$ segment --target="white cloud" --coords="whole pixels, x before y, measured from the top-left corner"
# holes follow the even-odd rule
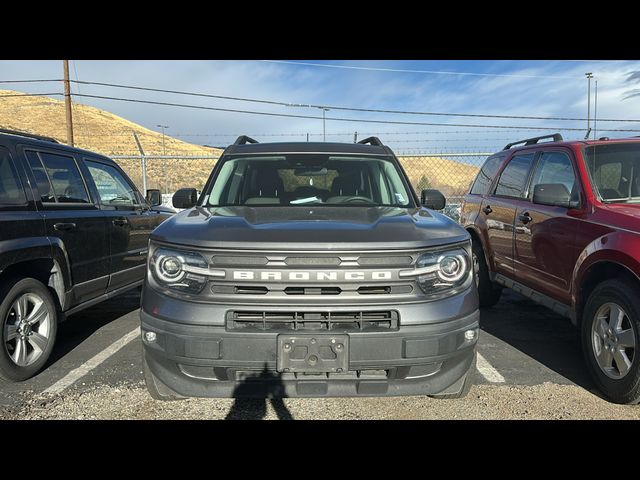
[[[627,82],[628,72],[640,69],[640,62],[512,62],[471,62],[469,68],[524,75],[568,76],[576,79],[501,77],[466,77],[410,74],[303,67],[252,61],[76,61],[78,79],[289,102],[405,110],[540,116],[586,117],[586,87],[585,72],[592,71],[598,80],[598,116],[602,118],[639,118],[640,96],[624,99],[625,93],[636,85]],[[322,120],[282,118],[149,105],[76,97],[78,101],[105,109],[155,130],[158,123],[169,125],[168,134],[254,134],[311,133],[314,141],[322,131]],[[84,93],[258,111],[321,116],[319,109],[285,107],[84,85],[79,85],[79,92]],[[484,146],[491,149],[503,144],[505,139],[516,139],[537,134],[529,131],[490,133],[479,129],[475,133],[388,137],[389,144],[396,149],[413,147],[468,148]],[[585,127],[584,122],[573,122],[379,114],[368,114],[331,110],[326,117],[393,119],[420,122],[504,125],[560,126]],[[24,78],[59,78],[62,74],[62,61],[0,61],[0,80]],[[328,120],[326,125],[330,140],[349,141],[349,136],[333,136],[329,134],[358,131],[362,133],[447,130],[448,127],[351,123]],[[44,92],[63,89],[60,84],[21,84],[2,87],[31,92]],[[186,140],[213,145],[229,144],[233,137],[209,137],[185,137]],[[598,128],[640,128],[640,124],[603,124]],[[434,138],[442,139],[442,145],[427,142]],[[573,138],[582,138],[585,132],[573,132]],[[366,65],[387,65],[387,62],[370,62]],[[448,131],[469,130],[452,126]],[[75,70],[71,68],[71,78],[75,80]],[[292,137],[285,140],[300,140],[302,137]],[[280,137],[269,137],[264,140],[276,140]]]

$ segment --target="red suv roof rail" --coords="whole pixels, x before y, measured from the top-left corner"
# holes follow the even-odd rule
[[[511,143],[506,145],[503,150],[509,149],[513,146],[521,144],[528,145],[532,145],[536,144],[541,140],[551,138],[555,141],[562,141],[563,137],[559,133],[555,133],[555,134],[536,137],[526,139]]]

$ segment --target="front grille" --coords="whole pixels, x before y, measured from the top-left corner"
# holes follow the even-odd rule
[[[284,290],[285,294],[290,295],[339,295],[342,290],[338,287],[304,287],[286,287]]]
[[[358,311],[336,312],[311,312],[289,311],[284,312],[254,311],[232,311],[227,314],[226,325],[227,331],[294,331],[298,330],[325,331],[364,331],[368,332],[398,330],[399,324],[399,315],[397,311]]]
[[[392,289],[390,286],[365,286],[357,288],[358,293],[362,295],[367,295],[386,294],[390,294]]]
[[[323,296],[328,295],[371,295],[408,294],[412,293],[413,288],[410,284],[392,285],[378,285],[354,287],[350,289],[346,287],[344,289],[337,286],[289,286],[285,287],[269,285],[265,286],[222,285],[214,283],[211,287],[211,292],[220,295],[230,294],[251,295],[319,295]]]

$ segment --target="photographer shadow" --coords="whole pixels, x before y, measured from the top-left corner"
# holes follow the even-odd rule
[[[279,372],[269,371],[265,362],[263,369],[259,375],[245,379],[235,388],[233,395],[235,399],[233,404],[224,420],[257,420],[264,419],[267,414],[267,402],[270,402],[279,420],[292,420],[294,419],[284,403],[283,398],[286,398],[285,389]]]

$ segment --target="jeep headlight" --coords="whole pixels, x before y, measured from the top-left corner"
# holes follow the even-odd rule
[[[207,281],[207,275],[209,271],[208,265],[203,256],[195,252],[184,251],[161,247],[154,250],[149,260],[149,269],[154,279],[161,287],[192,294],[197,294],[201,292]]]
[[[464,286],[470,278],[472,264],[468,252],[463,248],[456,248],[449,250],[437,251],[424,253],[418,258],[415,269],[406,271],[400,273],[401,276],[412,276],[417,277],[417,281],[421,289],[425,294],[429,295],[447,292],[458,288]]]

